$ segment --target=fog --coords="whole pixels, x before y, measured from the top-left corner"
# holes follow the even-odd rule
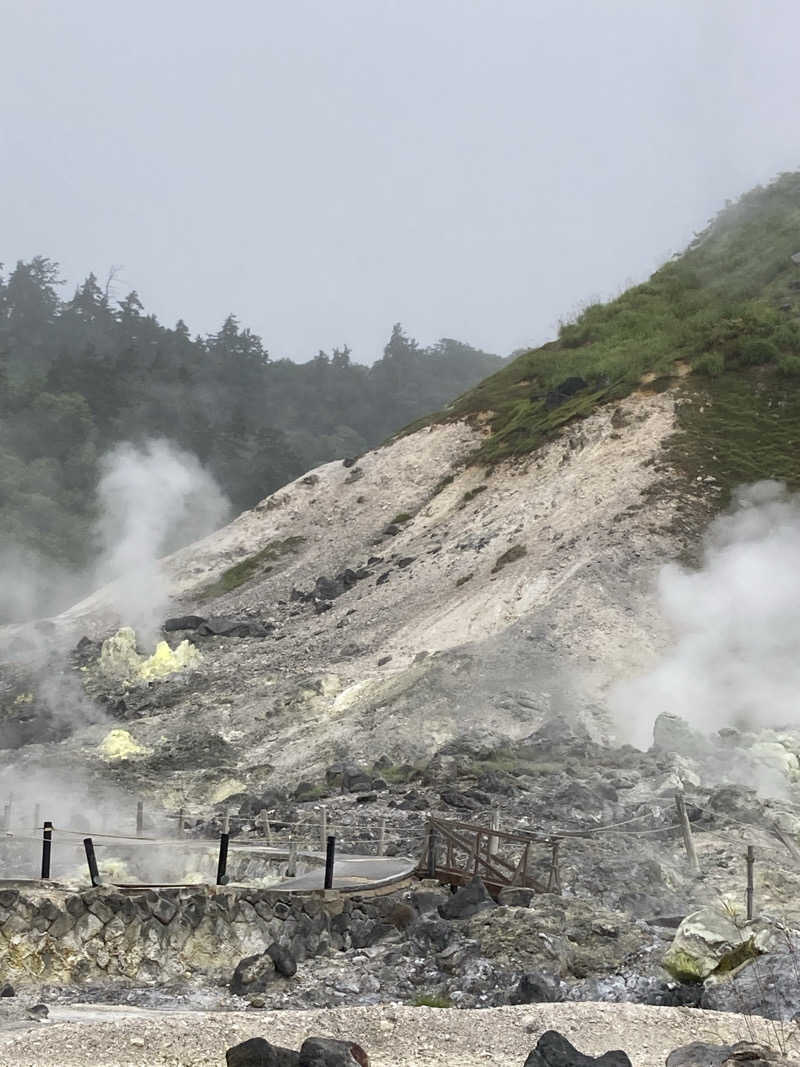
[[[796,118],[800,103],[796,58],[800,11],[794,0],[674,0],[645,5],[638,0],[472,0],[296,1],[290,5],[248,0],[224,8],[205,0],[142,1],[134,10],[92,0],[70,5],[47,0],[0,4],[0,85],[5,103],[0,135],[4,213],[2,258],[7,262],[41,253],[58,260],[70,282],[117,267],[115,296],[135,287],[165,323],[183,315],[193,332],[215,331],[230,310],[262,336],[273,356],[308,359],[320,349],[350,343],[357,359],[370,361],[379,353],[392,323],[401,320],[423,344],[448,335],[498,353],[543,340],[585,300],[614,293],[683,246],[727,198],[800,163]]]
[[[679,715],[704,733],[730,726],[741,728],[800,726],[800,620],[797,609],[800,602],[800,496],[790,494],[781,482],[765,481],[738,489],[730,512],[715,519],[707,532],[702,567],[691,572],[673,563],[662,568],[657,588],[662,612],[673,633],[673,643],[648,674],[618,686],[610,700],[624,738],[644,748],[650,744],[654,720],[662,711]]]
[[[9,543],[0,547],[0,584],[3,590],[3,611],[8,619],[21,620],[55,614],[92,589],[108,584],[107,602],[127,624],[136,629],[145,647],[153,644],[169,602],[167,583],[159,562],[162,557],[220,527],[230,515],[230,505],[211,474],[203,468],[195,456],[162,439],[151,439],[137,445],[125,441],[100,458],[100,479],[96,491],[96,520],[90,535],[95,552],[93,562],[86,568],[72,569],[44,559],[31,549]]]

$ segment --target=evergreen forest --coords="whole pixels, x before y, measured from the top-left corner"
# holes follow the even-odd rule
[[[113,277],[104,285],[91,273],[69,299],[62,299],[58,264],[39,255],[0,274],[0,544],[16,546],[63,567],[82,568],[89,562],[99,458],[116,444],[163,437],[195,455],[214,476],[238,513],[308,469],[333,458],[359,455],[422,414],[439,409],[502,365],[502,359],[450,338],[422,348],[396,324],[380,357],[370,367],[352,362],[347,346],[321,352],[304,364],[271,357],[260,337],[229,315],[215,334],[193,337],[182,319],[169,329],[147,312],[135,290],[119,301],[111,295]]]

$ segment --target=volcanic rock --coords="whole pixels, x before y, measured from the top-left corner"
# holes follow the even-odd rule
[[[525,1062],[524,1067],[594,1067],[632,1067],[631,1062],[626,1053],[620,1050],[609,1051],[597,1058],[582,1054],[562,1035],[551,1030],[542,1034],[535,1049],[531,1051]]]

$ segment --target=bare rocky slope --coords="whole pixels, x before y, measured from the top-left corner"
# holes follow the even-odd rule
[[[158,792],[170,804],[202,805],[242,791],[318,777],[336,759],[414,763],[470,729],[498,739],[526,737],[555,709],[597,710],[585,720],[597,736],[620,729],[602,714],[603,696],[612,683],[644,667],[665,638],[652,596],[655,569],[681,549],[662,451],[673,429],[674,397],[669,393],[637,394],[570,427],[538,453],[488,469],[467,464],[482,432],[462,422],[422,429],[361,457],[355,464],[329,463],[280,490],[219,532],[165,560],[173,599],[172,613],[232,617],[262,623],[266,636],[198,638],[201,657],[188,674],[104,694],[111,719],[122,719],[142,752],[129,761],[144,785],[149,769],[180,736],[184,745],[222,744],[226,758],[209,767],[200,758],[184,768],[176,761],[167,780],[158,774]],[[59,617],[49,640],[101,639],[128,622],[108,588]],[[59,756],[98,765],[98,746],[110,728],[107,720],[77,731],[59,746]],[[213,593],[245,576],[243,583],[218,596]]]

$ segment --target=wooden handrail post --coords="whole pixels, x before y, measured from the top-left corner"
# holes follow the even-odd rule
[[[686,810],[685,799],[682,792],[677,792],[675,796],[676,807],[683,837],[684,845],[692,872],[698,876],[701,872],[696,853],[690,824]]]
[[[429,824],[428,837],[428,857],[427,861],[428,869],[428,877],[432,879],[436,879],[437,855],[437,833],[432,820]]]

